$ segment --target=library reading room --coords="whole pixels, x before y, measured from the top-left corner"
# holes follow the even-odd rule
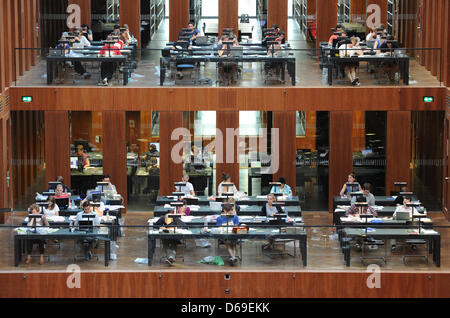
[[[0,298],[181,299],[343,299],[450,298],[450,182],[449,151],[450,129],[450,0],[0,0]],[[199,310],[190,302],[186,310]]]

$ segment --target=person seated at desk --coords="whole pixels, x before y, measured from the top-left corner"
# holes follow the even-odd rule
[[[366,42],[372,41],[376,41],[377,39],[377,28],[375,27],[373,27],[367,35],[366,38]]]
[[[82,35],[81,29],[76,29],[74,33],[75,37],[72,41],[74,41],[71,43],[79,43],[83,45],[83,47],[87,47],[91,46],[91,44],[83,34]],[[74,69],[79,75],[83,76],[83,78],[87,79],[91,77],[91,74],[87,72],[83,65],[79,61],[75,61],[77,62],[74,62]],[[75,53],[80,53],[76,51],[78,50],[74,50]]]
[[[71,192],[71,191],[69,187],[64,184],[64,180],[62,176],[57,176],[56,181],[56,182],[60,182],[62,184],[65,194],[66,192],[69,196]],[[57,185],[53,184],[47,189],[47,192],[51,192],[55,191]]]
[[[227,174],[226,173],[222,173],[222,180],[223,180],[219,185],[217,191],[218,196],[222,196],[223,193],[229,193],[233,192],[235,196],[238,192],[238,191],[235,185],[233,183],[233,186],[223,186],[223,183],[232,183],[231,181],[231,177]]]
[[[382,54],[386,56],[390,56],[394,53],[395,49],[398,49],[399,47],[398,43],[395,41],[393,36],[389,36],[386,41],[381,44],[377,53],[378,54]],[[388,74],[388,77],[391,82],[395,82],[395,75],[399,70],[399,65],[397,62],[393,61],[385,61],[387,62],[382,62],[380,66],[381,66],[382,72]]]
[[[274,73],[278,75],[282,70],[282,66],[285,64],[275,61],[269,61],[271,62],[266,62],[264,66],[266,74],[271,77],[273,73]],[[273,41],[277,43],[275,44],[271,44],[268,46],[267,53],[268,56],[277,56],[279,51],[282,50],[282,46],[281,46],[283,38],[282,35],[281,37],[277,37],[275,41]]]
[[[371,192],[370,194],[370,184],[368,183],[364,183],[363,188],[363,194],[358,196],[353,196],[351,200],[351,204],[350,208],[346,211],[346,216],[350,215],[359,216],[360,210],[360,208],[356,206],[356,203],[368,202],[368,206],[363,208],[363,213],[366,214],[371,214],[375,216],[377,215],[376,211],[374,210],[373,206],[375,206],[375,198]]]
[[[407,186],[406,185],[402,185],[400,191],[398,192],[391,192],[391,195],[395,195],[397,196],[395,200],[394,201],[395,206],[399,206],[403,205],[404,200],[404,196],[401,195],[400,192],[408,192]]]
[[[101,78],[103,79],[99,84],[99,86],[108,86],[109,82],[112,78],[116,70],[117,66],[116,61],[102,61],[101,64]],[[110,43],[106,43],[102,48],[99,54],[101,56],[119,56],[123,54],[120,52],[121,44],[116,42],[114,45]],[[112,41],[112,37],[108,37],[107,41]]]
[[[111,34],[113,36],[119,36],[120,34],[120,26],[119,24],[115,24],[113,28],[113,30]]]
[[[239,218],[235,210],[231,204],[225,203],[223,208],[224,212],[222,213],[227,215],[226,217],[218,216],[216,222],[216,226],[228,226],[230,221],[232,220],[234,226],[239,225]],[[238,260],[236,256],[237,250],[237,239],[227,239],[223,240],[225,244],[230,257],[229,261],[231,266],[234,266]]]
[[[105,186],[97,185],[96,188],[97,191],[101,191],[108,190],[117,192],[116,186],[111,183],[110,176],[107,174],[106,173],[103,177],[102,182],[105,182],[109,184]]]
[[[69,206],[71,201],[70,199],[70,196],[66,193],[64,191],[62,184],[58,184],[56,187],[55,194],[53,197],[54,199],[58,199],[69,198]]]
[[[88,24],[82,24],[81,29],[82,34],[88,41],[92,42],[93,40],[93,33]]]
[[[229,197],[227,203],[231,204],[233,208],[233,212],[234,214],[238,214],[240,211],[240,207],[237,203],[236,205],[236,201],[233,197]]]
[[[182,178],[182,179],[181,183],[186,183],[186,186],[181,186],[175,187],[177,192],[182,192],[186,195],[188,195],[195,196],[195,192],[192,183],[188,182],[189,180],[189,176],[188,174],[184,174]]]
[[[174,214],[177,214],[185,216],[189,216],[191,212],[190,208],[187,206],[187,202],[186,200],[182,200],[183,204],[182,206],[178,206],[174,208]]]
[[[193,20],[188,23],[188,29],[190,29],[190,31],[186,33],[188,33],[190,37],[191,43],[195,45],[195,40],[198,34],[200,34],[200,32],[199,30],[195,28]]]
[[[47,207],[43,207],[43,214],[47,216],[59,216],[59,212],[60,210],[57,204],[56,203],[55,199],[53,196],[49,198],[48,206]]]
[[[345,194],[349,197],[351,192],[362,191],[362,189],[360,185],[358,183],[358,186],[351,186],[347,184],[350,183],[357,183],[357,181],[354,173],[352,173],[348,175],[348,178],[347,183],[344,184],[340,192],[340,196],[344,196]]]
[[[262,208],[262,214],[264,214],[267,218],[271,217],[275,214],[281,214],[283,213],[283,209],[278,205],[274,205],[272,204],[276,202],[276,196],[272,193],[267,195],[267,202]],[[274,242],[274,238],[268,238],[268,242],[262,246],[263,250],[267,250],[272,248]]]
[[[236,62],[219,62],[218,65],[220,82],[224,83],[228,83],[235,84],[235,80],[234,77],[238,66]],[[222,47],[219,49],[218,54],[219,57],[227,57],[231,56],[230,44],[224,44],[222,43]],[[226,41],[233,41],[233,47],[239,46],[236,37],[232,36],[224,35],[222,38],[222,42]]]
[[[97,214],[93,212],[93,210],[92,206],[90,202],[86,200],[81,206],[83,210],[76,215],[76,218],[74,222],[74,226],[79,226],[79,221],[83,221],[84,220],[83,216],[90,215],[95,216],[93,220],[93,226],[95,227],[100,225],[100,220]],[[86,260],[92,259],[92,255],[91,251],[94,244],[96,240],[91,238],[86,238],[86,239],[78,241],[79,244],[84,251],[85,259]]]
[[[26,264],[31,264],[31,255],[34,244],[38,244],[39,248],[40,258],[39,264],[43,264],[44,262],[45,240],[26,240],[27,255]],[[44,226],[49,227],[49,224],[46,215],[42,215],[40,219],[33,218],[28,222],[27,226],[32,227],[38,227]],[[37,204],[33,204],[27,209],[30,214],[36,215],[40,215],[40,208]]]
[[[340,36],[334,33],[341,33],[341,36],[344,31],[341,25],[339,24],[338,24],[335,29],[333,33],[330,37],[328,43],[329,47],[332,47],[333,43],[333,40],[338,38]]]
[[[351,57],[360,55],[364,55],[358,43],[358,39],[356,37],[352,37],[350,41],[344,41],[339,48],[339,52],[340,58]],[[360,86],[359,78],[356,75],[356,69],[359,65],[359,61],[350,61],[343,63],[345,73],[353,86]]]
[[[286,196],[292,196],[292,191],[290,186],[286,184],[286,182],[285,178],[281,177],[278,180],[279,184],[280,183],[282,184],[279,186],[272,186],[270,193],[281,193]]]
[[[165,251],[166,257],[166,263],[171,266],[175,263],[176,258],[177,244],[180,244],[180,240],[168,239],[161,239],[162,244]],[[168,231],[173,232],[175,228],[174,226],[179,227],[185,226],[187,225],[178,218],[172,219],[174,218],[169,218],[169,214],[160,217],[153,225],[160,226],[163,231]]]
[[[403,204],[396,207],[395,211],[392,217],[395,221],[397,218],[397,212],[409,212],[410,218],[411,220],[413,215],[412,212],[412,207],[407,206],[407,204],[411,203],[411,197],[409,196],[404,196],[403,199]],[[396,241],[397,240],[394,239],[390,240],[391,244],[391,252],[397,251],[396,250]],[[416,245],[412,245],[412,249],[415,250],[416,250]]]
[[[88,156],[84,151],[84,149],[83,145],[78,145],[76,155],[82,157],[82,164],[83,168],[90,167],[90,162]]]

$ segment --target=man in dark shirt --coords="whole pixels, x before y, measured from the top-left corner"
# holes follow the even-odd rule
[[[166,263],[171,266],[172,266],[175,261],[176,257],[177,244],[181,242],[179,240],[169,239],[161,239],[166,255]],[[169,218],[169,214],[165,214],[167,215],[161,217],[154,225],[162,227],[163,231],[168,231],[173,232],[175,227],[186,226],[179,218]]]

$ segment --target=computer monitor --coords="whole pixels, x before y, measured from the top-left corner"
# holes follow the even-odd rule
[[[90,232],[94,231],[93,230],[93,221],[90,219],[92,218],[86,218],[83,215],[83,220],[78,220],[79,230]],[[90,215],[86,216],[86,217],[90,217]]]
[[[177,41],[174,46],[176,47],[180,47],[185,50],[187,50],[189,46],[190,42],[189,44],[189,41]]]
[[[70,169],[75,170],[77,170],[79,167],[79,157],[77,156],[71,156],[70,159]]]
[[[69,198],[55,198],[55,203],[57,204],[60,209],[60,210],[64,210],[68,208],[69,204]]]

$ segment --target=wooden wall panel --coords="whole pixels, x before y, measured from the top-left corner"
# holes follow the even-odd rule
[[[189,21],[189,0],[169,0],[169,41],[175,41],[178,39],[178,35],[182,28],[187,28]]]
[[[76,4],[80,6],[81,12],[81,24],[88,23],[86,24],[91,25],[91,0],[69,0],[69,4]],[[124,6],[127,2],[133,2],[131,1],[124,1],[120,3],[121,5],[120,7]],[[131,28],[130,24],[129,25]]]
[[[366,0],[353,0],[351,1],[350,2],[350,7],[351,15],[350,20],[351,22],[360,23],[363,21],[365,22],[366,18]]]
[[[138,41],[139,48],[141,44],[140,37],[141,32],[140,31],[141,26],[140,21],[140,0],[129,0],[125,1],[120,1],[120,22],[121,26],[128,24],[130,31],[135,37]]]
[[[316,46],[319,47],[320,42],[327,42],[332,33],[331,28],[335,28],[337,24],[337,0],[317,0],[317,37]]]
[[[118,194],[121,194],[124,199],[124,204],[126,208],[127,196],[127,165],[126,136],[125,111],[104,111],[102,115],[103,118],[102,123],[103,165],[103,173],[109,175],[112,183],[116,186]]]
[[[410,186],[410,169],[409,169],[411,157],[411,112],[407,111],[389,111],[387,114],[387,126],[386,149],[386,195],[390,195],[390,192],[396,190],[393,183],[397,181],[406,181]]]
[[[65,88],[43,87],[10,87],[10,104],[11,110],[101,110],[148,111],[154,110],[169,111],[220,110],[235,111],[239,110],[284,111],[300,110],[309,111],[351,110],[356,109],[363,111],[380,110],[445,110],[446,87],[376,87],[344,88],[340,87],[320,88],[171,88],[119,88],[75,87]],[[33,96],[33,103],[22,103],[21,96]],[[423,103],[423,96],[435,96],[434,103]]]
[[[353,112],[349,111],[331,111],[330,114],[329,141],[330,148],[329,157],[329,210],[332,214],[333,200],[333,196],[338,195],[343,183],[346,182],[348,174],[353,173],[352,135],[347,132],[351,132],[353,128]]]
[[[70,185],[70,155],[69,132],[69,122],[68,113],[65,111],[45,111],[45,152],[46,174],[46,182],[56,180],[56,176],[62,176],[69,187]]]
[[[218,4],[219,22],[218,24],[219,28],[218,32],[220,37],[221,36],[223,28],[234,28],[234,34],[238,34],[238,24],[239,20],[238,15],[238,0],[219,0]]]
[[[12,23],[12,11],[11,0],[2,1],[3,9],[3,14],[2,19],[4,27],[3,26],[4,52],[4,68],[1,68],[1,72],[5,74],[5,78],[4,87],[9,87],[13,79],[13,56],[12,43],[13,39],[11,21]]]
[[[380,276],[380,288],[369,288],[366,282],[372,273],[362,272],[312,272],[298,271],[272,272],[250,271],[213,272],[183,271],[141,271],[137,272],[83,272],[80,276],[80,288],[68,288],[66,282],[71,273],[59,272],[36,272],[24,274],[4,272],[0,274],[0,298],[119,298],[262,298],[370,298],[379,299],[402,298],[429,298],[448,297],[448,287],[450,276],[449,272],[383,272]],[[229,274],[229,279],[225,281],[225,274]]]
[[[0,95],[5,89],[5,75],[6,75],[4,71],[6,67],[5,60],[6,49],[5,46],[5,37],[3,36],[1,37],[0,38]],[[5,29],[6,25],[4,20],[3,22],[4,16],[4,11],[6,4],[7,3],[1,2],[0,5],[0,17],[3,19],[0,23],[0,34],[5,34]]]
[[[238,147],[237,147],[239,138],[236,135],[232,141],[227,136],[227,128],[236,130],[235,129],[239,128],[239,112],[225,111],[216,111],[216,129],[222,132],[223,136],[223,148],[218,146],[216,150],[216,188],[222,181],[222,173],[228,174],[231,178],[231,180],[239,190],[239,174]],[[226,157],[227,153],[231,153],[231,149],[233,149],[234,155],[232,162],[228,162]],[[221,159],[222,163],[218,161]]]
[[[443,81],[448,88],[450,85],[450,26],[448,22],[450,19],[450,1],[444,1],[443,7],[443,11],[445,15],[442,20],[447,22],[441,24],[442,28],[441,30],[442,34],[442,40],[441,40],[443,52],[442,53],[443,58],[442,61],[442,70],[441,70]]]
[[[273,24],[277,24],[280,28],[282,30],[286,32],[286,41],[288,38],[288,0],[268,0],[268,28]]]
[[[381,24],[383,24],[387,29],[387,1],[389,0],[367,0],[367,5],[374,4],[376,4],[380,6],[381,12]]]
[[[279,150],[277,154],[272,148],[272,156],[278,155],[279,159],[279,168],[278,172],[274,173],[273,180],[277,181],[279,177],[284,177],[288,185],[290,185],[294,194],[296,189],[295,184],[296,186],[296,111],[283,112],[275,111],[273,114],[273,128],[278,129],[279,133],[279,142],[278,144]]]
[[[183,127],[182,112],[178,112],[160,111],[160,121],[159,125],[160,129],[160,140],[165,142],[160,143],[160,195],[170,195],[174,190],[173,183],[181,180],[183,169],[182,163],[175,163],[172,159],[171,152],[173,147],[183,139],[171,140],[171,136],[174,129]],[[180,156],[183,154],[180,151]]]

